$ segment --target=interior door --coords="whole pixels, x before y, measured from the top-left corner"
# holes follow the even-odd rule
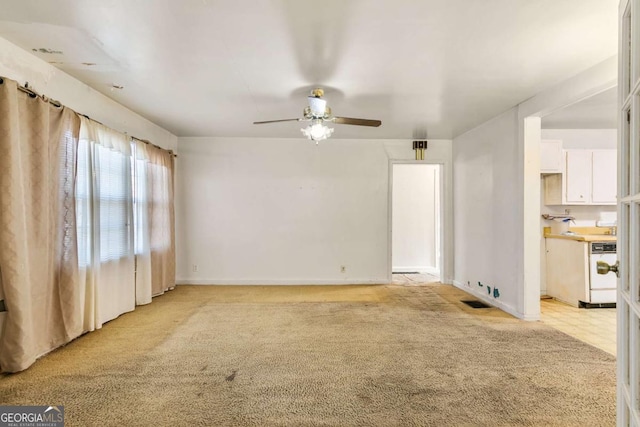
[[[639,279],[640,275],[640,238],[640,93],[640,26],[637,20],[640,15],[640,0],[621,0],[619,18],[619,77],[618,81],[619,95],[618,153],[618,259],[620,263],[620,275],[618,283],[617,308],[617,358],[618,362],[617,383],[617,426],[640,426],[640,295]]]

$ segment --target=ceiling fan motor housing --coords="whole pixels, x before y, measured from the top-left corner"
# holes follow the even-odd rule
[[[324,117],[326,111],[327,105],[326,107],[327,102],[326,100],[318,97],[310,96],[308,98],[310,111],[313,117]]]

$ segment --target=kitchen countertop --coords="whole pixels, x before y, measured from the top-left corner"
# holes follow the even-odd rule
[[[617,241],[617,236],[598,234],[581,235],[579,234],[573,235],[551,234],[545,234],[545,238],[551,238],[564,239],[585,242],[594,242],[598,241],[607,242],[613,242]]]
[[[544,238],[553,238],[571,240],[583,242],[596,242],[600,241],[605,242],[613,242],[617,241],[617,236],[615,235],[608,234],[609,230],[607,228],[591,227],[572,227],[568,230],[577,234],[573,235],[567,235],[556,233],[552,233],[550,227],[544,227]]]

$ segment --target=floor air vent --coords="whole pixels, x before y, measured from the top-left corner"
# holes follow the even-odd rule
[[[461,300],[461,302],[468,305],[473,308],[477,309],[478,308],[488,308],[492,307],[480,301],[476,300]]]

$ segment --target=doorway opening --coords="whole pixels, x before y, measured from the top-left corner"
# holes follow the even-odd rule
[[[612,265],[615,260],[617,214],[616,198],[617,121],[617,87],[612,87],[563,108],[555,110],[541,117],[540,200],[540,314],[542,322],[612,354],[616,355],[616,308],[616,278],[614,274],[596,275],[595,261],[606,258]]]
[[[410,163],[392,163],[390,208],[391,226],[391,264],[392,282],[399,284],[416,284],[442,281],[442,164]]]

